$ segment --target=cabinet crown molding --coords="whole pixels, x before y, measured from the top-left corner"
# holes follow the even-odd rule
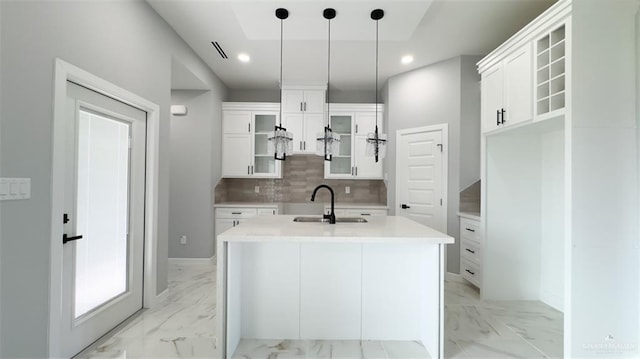
[[[225,111],[232,110],[255,111],[279,111],[280,107],[280,102],[222,102],[222,110]]]

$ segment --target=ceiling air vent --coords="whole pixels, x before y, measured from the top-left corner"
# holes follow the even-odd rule
[[[212,44],[219,54],[223,59],[228,59],[228,57],[224,51],[221,47],[219,43],[215,41],[211,41]]]

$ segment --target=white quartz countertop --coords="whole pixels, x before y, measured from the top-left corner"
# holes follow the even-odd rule
[[[246,207],[253,208],[267,208],[280,207],[282,203],[276,202],[271,203],[267,202],[224,202],[222,203],[215,203],[213,208],[220,208],[233,207],[242,208]]]
[[[279,241],[316,242],[391,242],[395,243],[402,242],[412,243],[449,244],[454,243],[454,238],[401,216],[393,216],[367,217],[367,223],[341,223],[333,224],[317,222],[294,222],[295,215],[279,215],[253,218],[220,234],[217,239],[221,242],[254,241],[268,241],[275,242]]]

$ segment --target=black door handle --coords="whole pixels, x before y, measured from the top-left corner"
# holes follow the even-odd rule
[[[473,254],[475,254],[475,251],[472,250],[468,248],[465,248],[465,250]]]
[[[496,121],[498,126],[499,124],[500,126],[500,110],[497,110]]]
[[[475,230],[474,229],[466,228],[465,227],[466,230],[471,232],[475,232]]]
[[[504,124],[505,122],[504,115],[506,111],[503,107],[501,110],[501,124]]]
[[[472,275],[475,275],[475,272],[473,272],[467,269],[464,270]]]
[[[401,208],[404,209],[408,209],[411,207],[405,204],[401,204]]]
[[[81,235],[80,235],[69,237],[66,235],[68,234],[63,234],[63,244],[66,244],[68,242],[78,240],[82,238],[84,237]]]

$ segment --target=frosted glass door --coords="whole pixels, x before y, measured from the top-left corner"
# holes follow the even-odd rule
[[[78,125],[76,218],[76,233],[82,233],[84,239],[77,242],[75,261],[75,305],[74,314],[77,318],[126,292],[128,285],[127,281],[129,180],[130,163],[129,152],[129,136],[131,124],[119,121],[90,112],[81,110]]]

